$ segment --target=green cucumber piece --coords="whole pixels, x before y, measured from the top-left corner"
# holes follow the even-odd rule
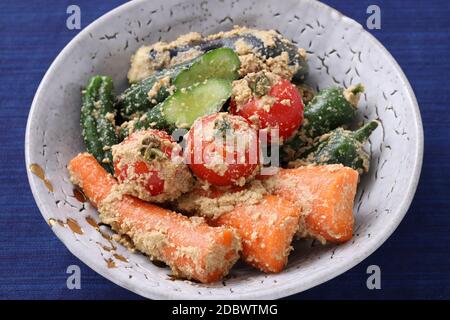
[[[191,43],[187,45],[183,45],[179,46],[175,45],[168,49],[170,58],[176,57],[178,55],[193,49],[202,52],[207,52],[219,48],[227,48],[236,49],[236,44],[243,41],[251,47],[253,48],[254,53],[265,59],[278,57],[283,52],[287,52],[289,57],[289,65],[298,65],[298,70],[294,75],[293,80],[299,82],[303,82],[308,74],[308,65],[304,56],[299,53],[299,48],[292,42],[280,35],[268,35],[273,42],[273,46],[267,46],[264,41],[256,30],[245,30],[240,33],[214,39],[204,39],[199,42],[197,41]],[[149,52],[149,59],[157,59],[158,53],[157,49]]]
[[[154,97],[149,98],[148,93],[153,87],[158,82],[167,77],[171,80],[167,82],[169,86],[173,85],[177,89],[186,88],[210,78],[218,78],[228,80],[234,80],[238,78],[238,71],[240,67],[240,61],[237,55],[232,49],[224,48],[219,48],[187,62],[159,72],[129,87],[118,99],[117,108],[121,110],[121,115],[124,119],[128,120],[141,115],[158,104],[163,101],[170,95],[170,89],[166,86],[161,86]]]
[[[222,107],[231,95],[231,82],[223,79],[209,79],[187,88],[180,89],[162,103],[150,110],[142,117],[134,123],[133,130],[137,130],[150,128],[172,131],[178,128],[190,128],[193,123],[197,118],[220,111]]]
[[[122,93],[118,98],[115,107],[120,113],[123,119],[128,120],[134,117],[142,114],[164,100],[169,96],[169,91],[167,87],[163,86],[160,87],[155,96],[150,100],[148,94],[149,92],[157,82],[159,82],[166,77],[172,78],[185,68],[187,68],[192,62],[181,65],[175,66],[172,68],[157,73],[139,82],[133,84]]]
[[[165,101],[162,105],[162,111],[168,123],[180,128],[189,128],[197,118],[205,115],[214,113],[219,111],[231,95],[231,82],[223,79],[209,79],[188,89],[183,94],[183,90],[180,90],[177,94]]]
[[[240,61],[238,56],[232,49],[226,48],[222,48],[210,51],[201,56],[198,61],[192,64],[192,66],[180,72],[176,77],[173,83],[177,89],[185,88],[211,78],[218,78],[232,81],[238,79],[239,75]]]

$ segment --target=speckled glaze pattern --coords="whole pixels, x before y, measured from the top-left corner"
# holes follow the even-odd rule
[[[26,162],[28,169],[34,162],[42,167],[54,190],[50,192],[41,179],[28,170],[30,185],[42,215],[69,250],[94,270],[119,285],[148,298],[215,299],[266,299],[279,298],[302,291],[324,282],[346,271],[367,257],[387,239],[401,221],[409,206],[415,191],[420,173],[423,149],[423,134],[418,106],[410,85],[396,62],[380,43],[355,22],[319,2],[310,0],[260,1],[138,1],[124,5],[110,12],[86,28],[67,45],[48,70],[35,96],[29,116],[25,142]],[[368,145],[373,160],[370,172],[362,177],[354,206],[355,220],[354,238],[349,242],[341,246],[322,245],[308,241],[297,242],[286,269],[282,273],[274,275],[264,274],[243,265],[237,265],[223,282],[207,285],[168,279],[169,269],[156,266],[145,256],[127,251],[124,247],[107,238],[108,228],[101,226],[99,231],[88,217],[98,220],[97,211],[88,203],[82,203],[75,198],[66,167],[69,160],[84,149],[79,122],[81,97],[80,90],[90,76],[97,74],[112,75],[118,91],[125,89],[130,56],[139,46],[161,40],[172,40],[190,30],[208,34],[230,29],[235,24],[264,29],[276,29],[305,49],[309,55],[310,75],[307,82],[319,89],[334,85],[348,86],[361,82],[366,85],[366,93],[362,96],[357,122],[378,118],[382,124],[373,134]]]

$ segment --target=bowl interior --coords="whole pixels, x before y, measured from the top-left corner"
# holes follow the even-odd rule
[[[123,5],[104,16],[82,31],[63,51],[49,69],[36,94],[30,113],[26,136],[26,160],[28,168],[33,164],[41,165],[54,190],[49,190],[40,178],[29,171],[30,184],[38,206],[56,234],[75,255],[96,271],[112,281],[148,298],[211,298],[222,299],[245,298],[276,298],[302,291],[327,280],[351,268],[370,254],[393,232],[405,214],[414,193],[420,171],[422,155],[422,128],[416,101],[409,84],[399,67],[387,51],[358,24],[319,2],[307,0],[269,1],[191,1],[166,0],[149,2],[137,1]],[[370,172],[362,177],[354,208],[356,222],[354,239],[341,246],[322,246],[310,241],[297,242],[287,267],[281,274],[267,275],[241,265],[235,267],[228,278],[220,283],[209,285],[196,284],[186,281],[171,281],[168,276],[170,270],[153,265],[144,255],[130,252],[107,237],[108,229],[101,227],[99,233],[91,219],[98,221],[97,211],[87,203],[81,203],[75,198],[66,167],[69,160],[84,149],[79,125],[80,89],[91,75],[105,74],[113,77],[118,93],[125,88],[130,56],[141,45],[161,40],[171,40],[191,30],[207,34],[229,29],[236,24],[265,29],[275,29],[305,48],[309,55],[310,75],[307,83],[319,88],[335,85],[347,86],[361,82],[367,87],[359,105],[358,122],[379,118],[382,125],[372,136],[368,145],[373,160]]]

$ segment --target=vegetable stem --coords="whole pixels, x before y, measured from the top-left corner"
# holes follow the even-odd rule
[[[343,95],[348,102],[355,108],[357,108],[359,101],[359,95],[364,92],[365,88],[361,83],[356,85],[351,86],[343,91]]]
[[[357,141],[362,142],[366,141],[373,131],[378,127],[379,123],[379,121],[375,120],[373,120],[366,124],[362,127],[355,131],[354,130],[353,136]]]

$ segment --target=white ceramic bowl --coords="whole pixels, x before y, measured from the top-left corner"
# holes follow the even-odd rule
[[[416,189],[421,168],[423,149],[423,134],[419,110],[411,87],[397,63],[381,44],[357,23],[327,6],[313,0],[260,1],[223,1],[166,0],[162,1],[133,1],[113,10],[87,27],[68,44],[49,68],[37,91],[29,114],[25,144],[26,162],[28,169],[33,164],[40,164],[54,188],[50,192],[41,179],[27,170],[32,191],[40,211],[55,233],[72,253],[97,272],[119,285],[148,298],[217,299],[264,299],[284,297],[318,285],[344,272],[363,260],[382,244],[394,231],[407,211]],[[383,125],[371,137],[369,148],[372,154],[372,170],[361,179],[354,209],[356,220],[354,240],[339,246],[312,246],[310,242],[300,242],[290,257],[288,267],[278,275],[267,275],[244,266],[234,267],[231,278],[212,285],[195,284],[185,281],[170,281],[168,277],[169,269],[155,266],[145,257],[137,253],[131,253],[118,244],[115,252],[104,250],[111,245],[85,218],[89,216],[99,220],[96,211],[88,204],[82,204],[75,199],[66,166],[70,159],[84,149],[79,125],[80,89],[93,74],[106,74],[112,76],[119,91],[125,88],[130,56],[141,44],[164,40],[171,40],[189,31],[197,31],[207,34],[229,29],[235,24],[265,29],[275,28],[309,52],[310,75],[308,82],[321,88],[337,84],[347,86],[359,82],[364,83],[367,90],[360,103],[359,120],[379,118]],[[115,253],[127,258],[127,263],[114,257]],[[115,268],[108,268],[107,260],[115,262]]]

